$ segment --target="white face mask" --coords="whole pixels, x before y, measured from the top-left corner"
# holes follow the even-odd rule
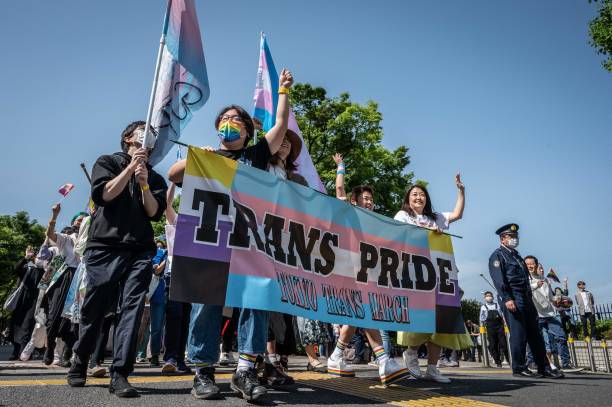
[[[519,246],[519,238],[517,237],[511,237],[513,238],[508,238],[506,245],[508,247],[513,249]]]
[[[485,299],[487,303],[492,303],[493,301],[493,297],[489,296],[486,296]]]

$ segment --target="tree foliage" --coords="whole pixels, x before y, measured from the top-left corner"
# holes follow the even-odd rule
[[[602,66],[607,70],[612,72],[612,0],[591,0],[589,2],[598,3],[599,7],[597,17],[590,21],[589,26],[590,35],[591,39],[590,44],[597,50],[598,54],[601,54],[607,57],[602,62]]]
[[[392,151],[382,146],[383,130],[381,125],[382,115],[378,110],[378,105],[372,101],[362,104],[351,102],[349,93],[343,93],[336,97],[329,97],[325,89],[307,84],[295,84],[290,95],[292,105],[298,124],[316,168],[329,194],[335,195],[335,187],[336,167],[332,157],[335,152],[342,154],[347,168],[346,181],[347,193],[354,186],[366,184],[372,186],[375,191],[375,211],[392,217],[400,208],[406,190],[411,184],[413,177],[412,172],[406,172],[406,168],[410,162],[407,146],[401,146]]]
[[[475,323],[479,325],[479,319],[481,304],[478,300],[472,299],[461,299],[461,308],[464,321],[470,320]]]
[[[45,228],[39,224],[34,220],[30,220],[28,213],[22,210],[14,215],[0,215],[0,299],[3,299],[12,286],[17,278],[13,271],[14,266],[24,254],[27,246],[32,246],[37,250],[44,240]]]

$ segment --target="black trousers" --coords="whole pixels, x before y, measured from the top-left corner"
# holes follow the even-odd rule
[[[538,368],[539,373],[543,373],[547,368],[548,364],[546,355],[544,342],[538,324],[538,315],[534,305],[530,294],[518,291],[513,293],[515,304],[517,308],[515,312],[511,312],[506,309],[505,304],[500,304],[510,331],[510,340],[512,364],[512,369],[514,373],[518,373],[526,369],[526,345],[528,344],[533,354],[534,360]]]
[[[167,299],[166,308],[164,344],[165,350],[164,357],[164,361],[173,360],[177,362],[183,362],[189,333],[189,328],[191,308],[191,304],[187,303],[179,302]]]
[[[581,325],[582,323],[583,334],[585,337],[590,336],[593,340],[594,339],[596,338],[596,334],[595,325],[596,325],[595,318],[595,314],[590,312],[586,312],[584,315],[580,315]],[[587,321],[589,322],[590,326],[590,335],[589,335],[589,331],[587,328]]]
[[[497,365],[501,364],[502,360],[503,355],[509,363],[508,350],[504,328],[503,323],[487,323],[486,327],[487,333],[488,349],[494,361]]]
[[[133,371],[136,353],[138,330],[144,307],[144,300],[152,275],[152,263],[153,251],[141,251],[137,252],[113,249],[88,249],[85,254],[85,259],[88,276],[87,290],[81,312],[81,321],[78,340],[74,347],[74,351],[82,360],[87,361],[95,349],[105,317],[117,303],[117,311],[114,328],[113,353],[113,359],[111,371],[127,376]]]
[[[100,333],[97,339],[95,349],[90,359],[90,367],[93,367],[97,365],[101,365],[104,361],[106,349],[106,345],[108,340],[109,334],[110,329],[114,321],[114,315],[105,317]]]

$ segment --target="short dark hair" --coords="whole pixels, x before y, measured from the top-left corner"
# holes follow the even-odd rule
[[[141,127],[144,128],[147,122],[140,120],[131,123],[124,129],[121,135],[121,146],[123,153],[127,153],[129,146],[125,142],[125,138],[132,135],[135,130]],[[151,125],[149,131],[152,132],[156,137],[157,133]]]
[[[238,111],[238,115],[241,118],[247,132],[247,137],[245,141],[244,146],[246,146],[254,135],[254,126],[252,118],[247,111],[240,106],[236,105],[228,105],[220,110],[215,120],[215,129],[218,129],[221,118],[226,112],[233,109]]]
[[[406,212],[411,216],[415,216],[414,211],[410,207],[409,202],[409,198],[410,194],[413,189],[417,188],[421,189],[424,193],[426,198],[426,202],[422,213],[430,219],[435,221],[436,218],[431,200],[427,188],[423,185],[419,184],[415,184],[410,187],[406,192],[402,206],[402,210]]]
[[[490,291],[486,291],[484,294],[484,296],[490,295],[493,296],[493,293]]]
[[[526,259],[531,259],[535,262],[536,266],[540,265],[538,260],[535,256],[531,255],[528,255],[524,257],[524,261],[528,260]]]
[[[581,280],[577,282],[577,286],[580,285],[586,285],[584,281]]]
[[[369,192],[373,197],[374,193],[374,190],[371,186],[367,185],[360,185],[353,188],[352,187],[351,195],[351,199],[356,201],[359,197],[359,196],[365,192]]]

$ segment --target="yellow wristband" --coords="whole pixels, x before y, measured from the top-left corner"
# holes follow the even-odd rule
[[[289,88],[285,87],[279,87],[278,94],[287,94],[288,96],[289,92]]]
[[[141,189],[143,192],[149,190],[150,188],[148,184],[147,184],[143,186],[142,185]]]

